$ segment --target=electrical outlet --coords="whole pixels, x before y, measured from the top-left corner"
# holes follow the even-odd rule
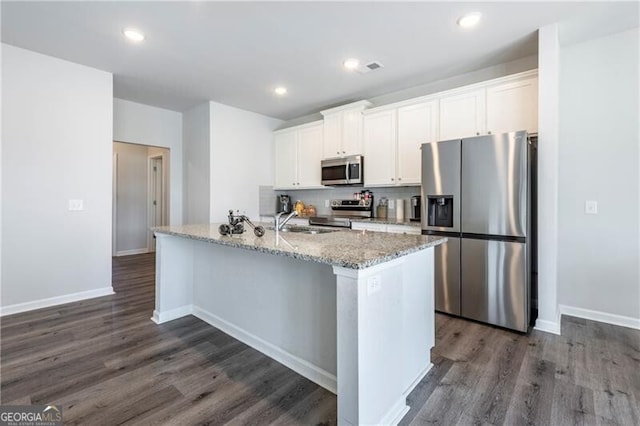
[[[598,205],[597,201],[590,200],[586,200],[588,201],[585,201],[585,214],[590,214],[594,215],[598,214]]]
[[[370,295],[375,293],[381,290],[381,279],[379,275],[378,275],[367,278],[367,295]]]
[[[329,206],[330,208],[330,200],[324,200],[324,207],[328,208]]]
[[[83,205],[83,200],[79,199],[70,199],[68,203],[68,210],[71,211],[80,211],[84,210]]]
[[[393,209],[395,208],[395,204],[394,200],[389,200],[388,203],[388,207],[389,209]]]

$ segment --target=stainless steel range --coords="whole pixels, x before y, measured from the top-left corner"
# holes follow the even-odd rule
[[[353,199],[331,200],[330,204],[332,211],[332,215],[320,215],[309,218],[309,224],[313,225],[351,228],[351,219],[356,218],[369,218],[373,217],[373,197],[372,195],[365,199]]]

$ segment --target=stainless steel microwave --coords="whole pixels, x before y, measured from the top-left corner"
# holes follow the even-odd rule
[[[324,185],[364,185],[363,168],[363,156],[358,155],[329,159],[321,161],[321,183]]]

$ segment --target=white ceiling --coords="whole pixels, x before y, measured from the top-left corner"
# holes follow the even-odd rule
[[[277,118],[289,119],[352,100],[365,99],[528,56],[537,53],[536,28],[555,22],[568,22],[562,27],[567,40],[578,40],[588,36],[601,35],[638,26],[638,2],[632,2],[501,2],[207,2],[1,2],[2,42],[111,72],[114,76],[114,97],[181,111],[208,99]],[[383,70],[364,75],[345,72],[341,64],[346,57],[356,57],[365,62],[378,59],[386,66]],[[457,18],[468,11],[480,11],[484,15],[481,24],[472,31],[463,31],[456,24]],[[142,44],[134,45],[122,37],[122,28],[131,26],[141,29],[148,37]],[[275,98],[270,91],[277,84],[288,86],[289,94],[283,98]]]

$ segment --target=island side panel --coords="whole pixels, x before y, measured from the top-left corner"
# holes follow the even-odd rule
[[[430,350],[433,345],[434,328],[433,297],[433,249],[429,248],[373,267],[361,270],[333,267],[337,277],[337,297],[338,333],[337,337],[338,397],[338,424],[348,425],[365,424],[397,424],[410,408],[406,404],[406,396],[431,367]]]
[[[409,394],[432,367],[431,358],[431,350],[435,344],[435,315],[434,292],[434,247],[407,256],[404,265],[406,277],[403,284],[403,320],[404,374],[405,398]]]
[[[293,369],[304,376],[335,393],[336,387],[336,299],[335,279],[331,266],[272,254],[197,241],[194,256],[194,315]]]
[[[194,240],[169,235],[156,233],[156,292],[155,296],[156,302],[152,320],[158,324],[169,321],[191,314],[193,299],[193,262]]]

